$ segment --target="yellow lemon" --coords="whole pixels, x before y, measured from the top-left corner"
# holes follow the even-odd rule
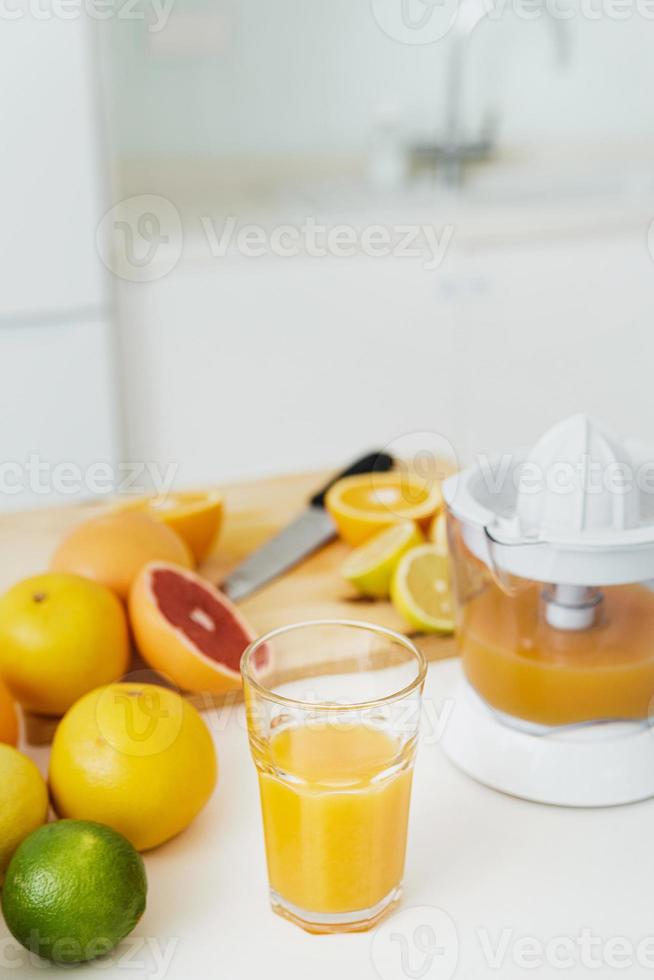
[[[127,668],[129,653],[127,620],[121,604],[114,594],[102,585],[76,575],[61,573],[48,573],[26,579],[11,588],[0,599],[0,671],[13,696],[30,712],[47,715],[61,715],[81,696],[93,688],[119,679]]]
[[[195,708],[174,691],[152,684],[124,683],[109,685],[91,692],[78,701],[65,715],[56,732],[51,753],[49,780],[53,805],[59,816],[105,823],[126,836],[138,850],[146,850],[164,842],[186,828],[209,800],[217,780],[217,763],[214,745],[206,725]]]
[[[435,515],[430,526],[428,536],[429,540],[434,543],[439,553],[445,556],[449,555],[448,554],[447,524],[445,511],[441,510]]]
[[[393,571],[403,554],[411,548],[423,542],[423,536],[417,525],[412,521],[402,521],[383,530],[352,551],[343,564],[341,569],[343,576],[363,594],[371,597],[384,598],[388,596]]]
[[[16,749],[8,745],[0,744],[0,883],[11,858],[18,845],[31,833],[46,821],[48,809],[48,798],[46,784],[35,764]]]
[[[124,509],[139,509],[171,528],[184,540],[191,550],[197,562],[201,563],[210,553],[218,535],[222,522],[224,510],[224,501],[222,495],[216,491],[196,492],[184,491],[143,498],[121,505]]]
[[[396,610],[417,630],[428,633],[450,633],[454,630],[453,609],[449,580],[449,563],[434,544],[424,544],[412,549],[404,554],[395,570],[391,585],[391,597]]]
[[[339,535],[351,545],[357,546],[388,526],[407,520],[413,520],[426,529],[434,514],[441,504],[440,486],[435,482],[422,480],[412,473],[398,470],[385,473],[370,473],[343,478],[335,483],[326,494],[325,504],[337,527]]]

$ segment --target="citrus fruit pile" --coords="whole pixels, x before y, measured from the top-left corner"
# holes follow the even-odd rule
[[[425,633],[451,633],[454,628],[445,515],[439,486],[402,470],[347,477],[334,484],[326,496],[326,505],[343,540],[355,546],[342,565],[342,575],[363,595],[377,599],[390,598],[397,611],[414,630]]]
[[[132,930],[145,908],[146,874],[138,852],[156,847],[183,831],[208,803],[217,782],[218,768],[213,739],[200,713],[176,690],[221,693],[240,686],[239,660],[255,633],[234,606],[193,568],[210,553],[222,519],[222,499],[216,494],[178,494],[164,502],[148,499],[121,506],[75,527],[56,547],[48,572],[25,579],[0,596],[0,877],[3,913],[10,931],[26,948],[56,963],[78,963],[104,954]],[[16,748],[20,732],[18,704],[28,714],[59,719],[50,753],[47,783],[33,762]],[[157,670],[143,684],[128,677],[131,636],[147,665]],[[47,824],[49,800],[57,821]],[[268,667],[265,648],[259,666]]]

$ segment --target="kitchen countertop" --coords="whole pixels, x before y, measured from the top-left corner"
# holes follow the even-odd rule
[[[340,567],[350,548],[336,539],[283,576],[238,604],[257,631],[264,632],[282,625],[307,619],[338,618],[369,620],[395,630],[407,631],[407,625],[389,604],[362,599],[341,577]],[[332,470],[268,477],[219,486],[224,495],[226,516],[214,551],[201,568],[201,572],[214,583],[220,583],[234,566],[300,513],[307,505],[309,498],[335,474]],[[78,523],[101,513],[108,504],[88,501],[71,505],[0,514],[0,593],[21,578],[44,571],[60,537]],[[455,655],[454,640],[447,636],[421,637],[420,644],[427,659],[440,659]]]
[[[513,799],[478,785],[453,768],[440,752],[433,722],[444,710],[460,666],[453,660],[430,665],[426,687],[427,723],[419,746],[411,812],[404,895],[400,908],[372,933],[324,937],[309,936],[269,911],[256,777],[248,752],[242,706],[208,714],[220,760],[220,784],[209,805],[185,833],[145,857],[149,883],[148,909],[135,931],[107,960],[75,969],[76,978],[199,980],[204,977],[266,977],[272,980],[331,980],[335,977],[392,980],[498,977],[515,980],[526,975],[613,976],[612,964],[623,963],[622,976],[649,977],[654,960],[654,920],[651,896],[654,855],[650,843],[654,821],[654,802],[592,812],[541,806]],[[33,962],[0,925],[0,961],[3,975],[17,979],[63,975],[60,969]],[[38,748],[30,753],[43,764],[47,750]]]
[[[199,980],[209,975],[234,980],[258,976],[279,980],[345,978],[394,980],[496,977],[512,980],[526,976],[609,977],[620,967],[623,977],[646,977],[654,968],[654,918],[652,901],[654,801],[610,809],[588,811],[548,807],[510,798],[477,784],[453,768],[439,749],[438,737],[460,668],[450,638],[419,641],[430,658],[449,658],[430,664],[425,693],[424,731],[419,746],[411,812],[404,895],[400,908],[372,933],[313,938],[273,914],[268,907],[264,853],[255,771],[249,756],[242,704],[204,713],[215,740],[220,762],[219,786],[208,806],[182,835],[145,856],[149,885],[148,908],[136,931],[106,959],[75,969],[76,978]],[[309,605],[324,616],[340,615],[348,607],[354,616],[400,627],[390,606],[353,601],[337,574],[346,547],[337,542],[242,605],[258,630],[302,618]],[[325,476],[315,473],[225,487],[228,519],[216,553],[203,570],[217,581],[240,558],[296,513]],[[97,503],[0,516],[0,588],[44,568],[55,541],[66,528],[97,511]],[[43,964],[17,945],[0,922],[0,975],[19,980],[63,976],[61,969]],[[27,750],[45,772],[49,750],[30,746]]]

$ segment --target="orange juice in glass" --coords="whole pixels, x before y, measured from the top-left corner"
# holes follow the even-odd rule
[[[399,899],[403,873],[412,774],[419,724],[421,695],[426,668],[422,655],[407,638],[386,629],[355,622],[322,621],[286,627],[268,634],[247,648],[242,664],[251,751],[258,773],[272,909],[311,932],[359,931],[373,926]],[[265,643],[273,666],[264,681],[256,672],[257,654]]]

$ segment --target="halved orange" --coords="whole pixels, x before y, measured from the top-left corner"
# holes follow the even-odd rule
[[[219,532],[222,522],[224,510],[224,498],[218,491],[181,491],[159,496],[151,496],[120,504],[121,508],[143,510],[151,517],[167,525],[179,534],[190,548],[197,562],[201,563],[211,551]]]
[[[137,646],[144,660],[184,690],[219,694],[241,687],[240,660],[246,647],[255,637],[255,633],[236,607],[213,585],[193,572],[169,562],[152,562],[144,566],[132,585],[129,600],[129,614]],[[268,651],[263,646],[257,666],[262,671],[267,667]]]
[[[384,473],[372,473],[346,477],[336,482],[329,490],[325,499],[325,504],[337,527],[339,535],[351,545],[357,546],[388,526],[402,521],[413,520],[426,530],[442,500],[439,483],[432,481],[425,481],[409,471],[397,470]]]

